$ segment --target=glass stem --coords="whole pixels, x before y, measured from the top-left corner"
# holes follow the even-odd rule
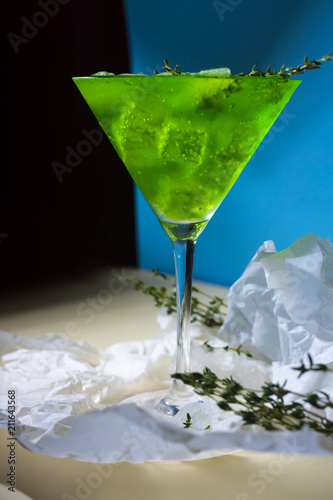
[[[176,275],[177,297],[177,342],[176,365],[176,373],[190,372],[190,334],[191,312],[192,282],[193,264],[195,245],[195,241],[187,240],[177,240],[173,242]],[[173,396],[190,393],[193,393],[192,389],[184,385],[181,381],[173,380],[172,392]]]

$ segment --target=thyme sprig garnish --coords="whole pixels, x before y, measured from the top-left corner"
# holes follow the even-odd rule
[[[323,62],[329,61],[333,60],[333,52],[325,55],[319,59],[310,60],[307,55],[304,58],[304,62],[296,67],[285,67],[285,65],[282,66],[279,72],[277,72],[269,65],[265,72],[258,70],[255,64],[249,73],[239,73],[235,76],[263,77],[270,76],[279,76],[283,78],[287,79],[291,76],[304,74],[305,71],[320,69]],[[176,65],[174,69],[170,65],[167,59],[164,58],[164,66],[160,69],[163,69],[169,73],[175,75],[179,75],[184,73],[179,71],[179,65]],[[155,69],[155,74],[159,74],[158,73]]]
[[[189,373],[175,373],[171,377],[180,380],[194,388],[195,392],[201,395],[210,397],[216,401],[218,406],[223,410],[232,412],[241,417],[243,425],[257,425],[269,431],[284,430],[299,430],[306,425],[318,432],[333,438],[333,422],[324,416],[323,411],[327,408],[333,408],[333,403],[328,394],[322,391],[317,391],[303,395],[287,389],[286,382],[282,384],[270,382],[266,382],[260,389],[256,390],[245,388],[232,377],[221,379],[207,367],[201,373],[197,372]],[[312,365],[307,371],[315,370],[326,371],[327,367],[319,369],[319,365]],[[292,396],[297,399],[286,403],[286,398]]]
[[[209,327],[220,327],[223,323],[223,318],[226,312],[227,305],[223,299],[217,296],[212,296],[200,290],[195,285],[192,289],[192,306],[191,321],[200,323]],[[161,272],[157,269],[151,269],[152,273],[157,277],[170,284],[169,286],[146,285],[142,280],[132,281],[134,280],[125,280],[129,283],[137,290],[149,296],[153,297],[156,307],[165,307],[168,315],[176,313],[177,309],[176,288],[176,283],[174,279]]]
[[[285,67],[285,65],[282,66],[279,72],[273,71],[270,64],[265,73],[253,66],[251,72],[247,73],[240,73],[236,76],[246,76],[255,77],[259,76],[263,77],[270,76],[280,76],[284,78],[288,78],[291,76],[303,74],[305,71],[319,69],[323,62],[333,60],[333,52],[323,56],[321,59],[309,60],[308,56],[305,56],[304,63],[299,65],[296,67]]]
[[[174,69],[171,68],[169,64],[169,63],[165,57],[164,60],[164,66],[161,68],[163,69],[167,71],[167,72],[172,74],[177,75],[181,74],[182,73],[178,70],[179,66],[180,65],[176,65]]]

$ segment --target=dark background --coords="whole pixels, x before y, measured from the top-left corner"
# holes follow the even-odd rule
[[[54,0],[2,2],[3,38],[5,49],[5,63],[2,69],[2,80],[5,86],[2,92],[5,128],[2,132],[3,151],[0,179],[0,253],[1,290],[29,286],[88,272],[104,265],[136,265],[133,195],[132,181],[106,137],[87,154],[71,172],[64,172],[61,183],[51,165],[55,161],[66,165],[67,146],[75,150],[80,141],[87,139],[82,132],[98,128],[98,124],[71,80],[72,76],[85,76],[100,70],[107,70],[116,73],[129,71],[128,49],[122,2],[98,0],[91,1],[71,0],[61,4]],[[54,13],[48,14],[42,7],[43,2]],[[25,42],[15,37],[23,36]]]

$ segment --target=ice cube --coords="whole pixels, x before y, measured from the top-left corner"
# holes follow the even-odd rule
[[[164,134],[161,138],[160,157],[166,160],[177,162],[191,163],[195,165],[200,165],[202,161],[203,153],[207,138],[207,134],[203,131],[193,130],[185,130],[181,127],[169,126],[164,129]]]
[[[229,68],[215,68],[213,69],[203,70],[198,74],[203,75],[213,75],[226,76],[231,75],[231,72]]]
[[[190,403],[181,408],[177,414],[173,418],[173,422],[179,427],[184,428],[185,424],[188,420],[188,414],[190,418],[190,429],[195,430],[205,430],[212,429],[218,422],[221,411],[215,402],[207,401],[202,402],[198,402]]]
[[[111,77],[116,75],[113,73],[108,72],[104,71],[100,71],[91,75],[93,77]]]
[[[122,134],[122,141],[125,146],[126,143],[126,150],[135,150],[149,147],[153,149],[155,147],[157,131],[160,124],[159,122],[153,114],[145,113],[138,114],[135,106],[129,106],[121,116],[121,125],[119,128],[119,135]]]

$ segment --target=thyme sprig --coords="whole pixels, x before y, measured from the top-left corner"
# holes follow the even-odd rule
[[[229,345],[218,347],[214,347],[209,344],[208,340],[207,340],[203,343],[203,347],[209,352],[212,352],[216,350],[217,349],[222,349],[227,352],[230,351],[236,352],[238,355],[245,354],[246,356],[251,358],[252,356],[252,354],[248,351],[243,350],[242,348],[242,344],[241,344],[236,348],[230,347]]]
[[[164,60],[164,66],[161,68],[163,69],[167,71],[167,72],[172,74],[177,75],[181,74],[182,73],[178,70],[179,66],[180,65],[176,65],[174,69],[171,68],[169,64],[169,63],[165,57]]]
[[[300,372],[298,378],[299,378],[305,373],[311,371],[320,371],[324,372],[329,370],[328,366],[324,364],[315,364],[310,354],[309,353],[307,354],[308,360],[308,365],[306,365],[303,361],[299,367],[294,367],[293,369]]]
[[[187,418],[185,422],[183,422],[184,428],[186,429],[191,428],[192,424],[192,419],[190,413],[187,413]]]
[[[308,56],[305,56],[304,63],[299,65],[296,67],[285,67],[285,65],[282,66],[279,72],[273,71],[270,64],[265,73],[253,66],[251,72],[247,73],[240,73],[236,76],[246,76],[255,77],[259,76],[263,77],[270,76],[280,76],[284,78],[288,78],[291,76],[303,74],[305,71],[319,69],[323,62],[333,60],[333,52],[323,56],[321,59],[309,60]]]
[[[285,67],[285,65],[282,66],[279,72],[277,72],[269,65],[265,72],[258,70],[255,64],[249,73],[239,73],[235,76],[245,76],[254,77],[279,76],[283,78],[287,79],[291,76],[304,74],[305,71],[320,69],[323,62],[329,61],[333,60],[333,52],[325,55],[319,59],[310,60],[307,55],[304,58],[304,62],[296,67]],[[179,65],[176,65],[174,69],[170,65],[167,59],[164,58],[164,66],[160,69],[163,69],[169,73],[175,75],[179,75],[183,73],[179,71]],[[155,74],[159,74],[158,73],[155,69]]]
[[[201,323],[206,326],[211,327],[220,327],[223,323],[223,318],[226,312],[227,305],[223,299],[217,296],[212,296],[200,290],[194,286],[192,289],[192,306],[191,321]],[[142,280],[132,281],[134,280],[125,280],[129,283],[137,290],[149,296],[153,297],[156,307],[160,307],[165,306],[167,314],[172,314],[177,312],[176,284],[175,279],[169,277],[157,269],[151,269],[152,273],[157,277],[170,284],[169,286],[146,285]]]
[[[175,373],[171,377],[180,380],[194,388],[195,392],[201,395],[210,397],[216,401],[218,406],[223,410],[232,412],[242,418],[243,425],[258,425],[269,431],[282,430],[300,430],[305,424],[317,432],[333,438],[333,422],[324,416],[323,411],[327,408],[333,408],[333,403],[328,394],[322,391],[317,391],[303,395],[287,389],[285,384],[267,382],[258,390],[249,389],[244,387],[232,377],[221,379],[208,368],[204,368],[203,373],[196,372],[190,373]],[[321,369],[316,365],[312,365],[307,371],[315,370],[326,371],[327,367]],[[298,399],[286,403],[287,396],[292,396]]]

